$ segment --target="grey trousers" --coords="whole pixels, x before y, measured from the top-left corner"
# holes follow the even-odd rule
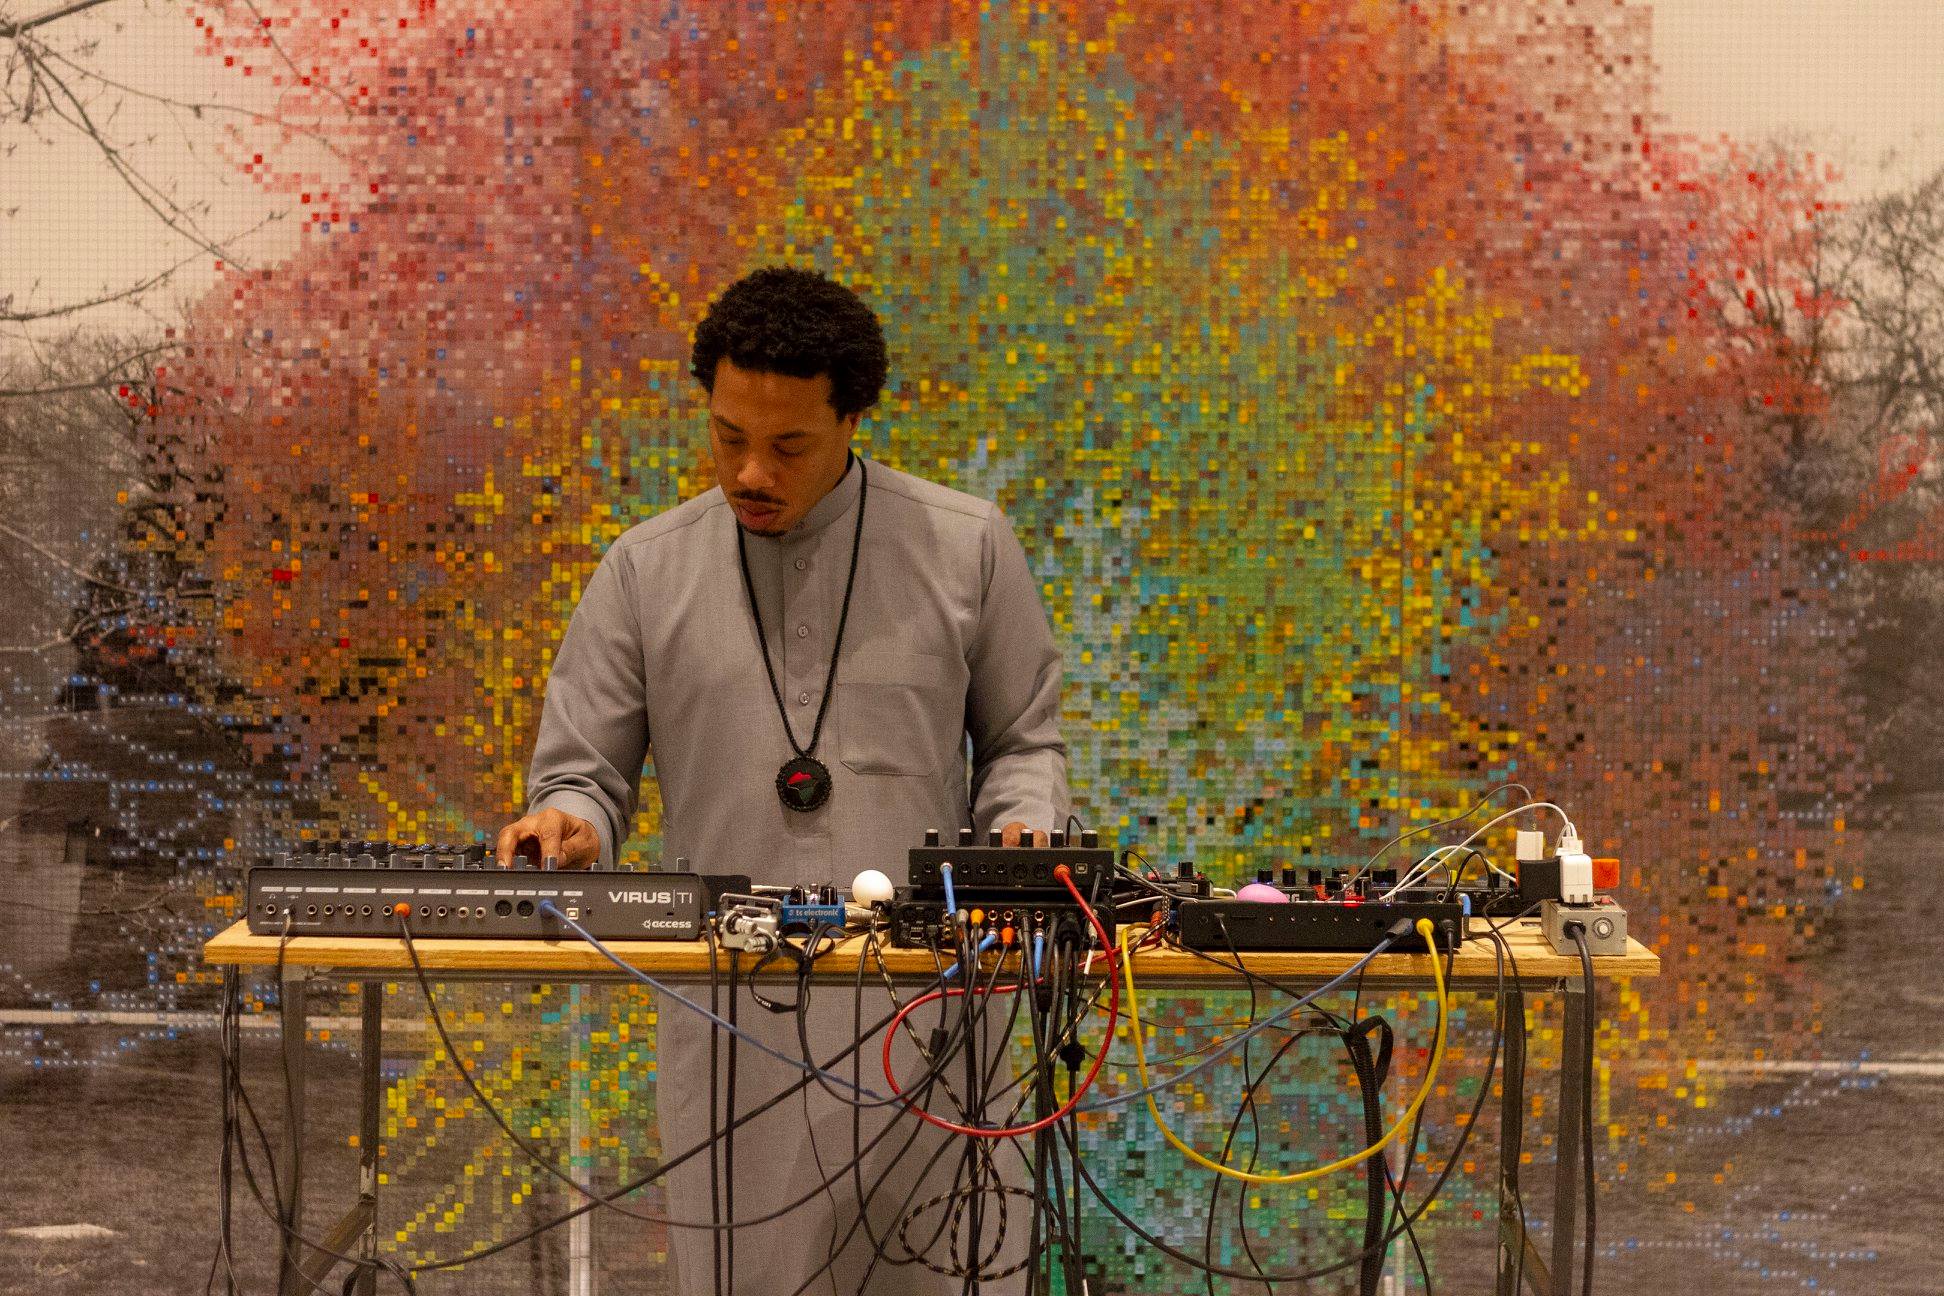
[[[912,1262],[913,1252],[948,1270],[960,1267],[972,1246],[969,1203],[947,1199],[956,1184],[998,1181],[1011,1191],[981,1193],[978,1251],[989,1274],[1024,1262],[1032,1225],[1026,1162],[1010,1140],[971,1140],[921,1122],[898,1103],[868,1107],[860,1113],[861,1145],[869,1149],[853,1172],[852,1106],[815,1082],[734,1131],[733,1158],[720,1172],[733,1187],[733,1240],[733,1283],[723,1289],[738,1296],[907,1296],[960,1296],[965,1281]],[[657,1104],[664,1156],[689,1149],[709,1134],[709,1023],[678,1003],[662,1002],[658,1016]],[[824,982],[813,991],[806,1022],[812,1057],[821,1065],[856,1039],[852,988]],[[671,1291],[686,1296],[713,1296],[718,1268],[711,1230],[670,1227]],[[744,1043],[739,1048],[735,1088],[739,1116],[802,1080],[803,1072]],[[670,1172],[665,1181],[671,1218],[707,1222],[711,1217],[709,1160],[705,1154]],[[790,1058],[802,1057],[796,1015],[772,1013],[752,1001],[746,986],[738,989],[738,1027]],[[995,1001],[996,1012],[981,1053],[1002,1087],[1014,1078],[1003,1033],[1004,1008]],[[887,1099],[880,1032],[864,1041],[858,1078],[861,1087]],[[927,1065],[908,1037],[899,1035],[893,1046],[894,1072],[907,1090],[922,1082]],[[889,1009],[881,987],[867,982],[863,1026],[867,1032]],[[1006,1296],[1026,1290],[1023,1271],[979,1284],[981,1293]],[[965,1055],[956,1049],[943,1072],[959,1095],[965,1093]],[[960,1115],[943,1090],[934,1087],[924,1106],[948,1120]],[[919,1036],[926,1039],[941,1020],[935,1003],[912,1015]],[[718,1038],[718,1103],[726,1101],[727,1037]],[[967,1174],[966,1148],[982,1145],[977,1181]],[[770,983],[762,992],[773,1000],[792,1000],[794,987]],[[830,1071],[849,1082],[853,1064],[848,1057]]]

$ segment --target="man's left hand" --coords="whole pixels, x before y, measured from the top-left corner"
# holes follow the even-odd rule
[[[1023,822],[1013,820],[1002,827],[1002,840],[1005,847],[1016,847],[1029,833],[1032,845],[1040,847],[1048,846],[1049,841],[1048,834],[1043,831],[1029,830]]]

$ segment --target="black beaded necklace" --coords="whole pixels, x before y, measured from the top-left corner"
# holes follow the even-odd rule
[[[829,797],[832,785],[830,771],[814,755],[831,698],[858,563],[868,483],[863,459],[854,457],[861,477],[852,551],[838,626],[821,702],[807,746],[797,744],[767,647],[766,635],[760,616],[749,567],[742,527],[737,525],[737,543],[740,568],[769,684],[794,757],[782,766],[774,782],[782,804],[790,810],[807,813],[821,807]]]

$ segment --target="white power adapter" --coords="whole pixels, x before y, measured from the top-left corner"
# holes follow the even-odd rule
[[[1566,904],[1591,904],[1595,898],[1592,859],[1584,850],[1576,829],[1569,824],[1563,831],[1558,844],[1558,854],[1560,869],[1560,900]]]

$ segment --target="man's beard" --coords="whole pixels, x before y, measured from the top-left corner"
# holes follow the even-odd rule
[[[786,502],[763,497],[741,496],[731,496],[732,503],[755,509],[775,513],[780,517],[788,507]],[[736,514],[737,525],[748,534],[764,538],[775,539],[787,534],[788,527],[753,527],[743,523],[740,514]]]

